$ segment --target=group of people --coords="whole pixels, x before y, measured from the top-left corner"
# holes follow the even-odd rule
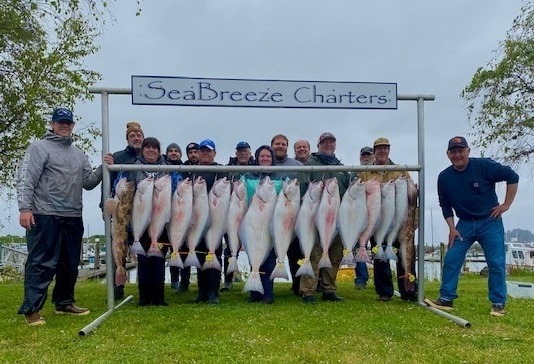
[[[71,110],[59,108],[53,111],[50,129],[42,139],[31,144],[19,166],[17,188],[21,226],[27,230],[28,258],[26,265],[24,299],[18,313],[24,314],[27,325],[41,325],[46,322],[40,313],[47,296],[47,290],[55,275],[56,279],[52,300],[58,314],[86,315],[90,310],[75,305],[74,288],[77,276],[83,230],[82,213],[82,188],[89,189],[96,187],[102,178],[102,167],[93,170],[83,152],[72,144],[72,133],[75,122]],[[443,281],[438,300],[424,300],[431,306],[445,310],[452,309],[452,302],[455,298],[460,268],[468,248],[477,240],[485,251],[490,272],[489,283],[489,299],[492,304],[492,316],[503,316],[506,297],[504,250],[504,233],[501,216],[511,206],[517,190],[518,176],[512,169],[489,159],[468,157],[470,150],[464,137],[454,137],[449,142],[447,153],[452,165],[440,174],[438,181],[439,201],[449,228],[449,250],[445,258]],[[274,135],[270,144],[260,146],[253,155],[250,145],[244,141],[237,143],[235,157],[230,158],[229,165],[295,166],[310,165],[342,165],[336,154],[336,136],[327,132],[319,135],[316,152],[311,152],[309,141],[301,140],[294,143],[295,159],[288,156],[289,139],[282,134]],[[344,299],[337,294],[336,279],[344,247],[338,234],[328,250],[333,267],[317,269],[322,250],[316,241],[310,258],[315,276],[295,276],[302,254],[297,237],[293,240],[287,253],[293,282],[291,289],[306,303],[316,303],[315,293],[321,291],[323,300],[336,302]],[[160,142],[154,137],[145,137],[139,122],[128,122],[126,129],[127,147],[122,151],[102,156],[105,164],[182,164],[181,147],[172,142],[162,154]],[[165,261],[160,257],[146,257],[140,254],[138,258],[139,305],[166,305],[164,298]],[[403,176],[410,179],[409,172],[389,171],[367,171],[353,175],[345,172],[275,173],[269,176],[277,182],[290,177],[299,179],[302,196],[310,182],[335,177],[338,181],[341,198],[353,177],[366,181],[374,177],[384,182]],[[229,250],[225,249],[223,271],[212,269],[198,270],[198,294],[193,302],[219,303],[219,292],[232,289],[232,275],[226,272]],[[216,145],[212,139],[187,144],[185,165],[216,165]],[[389,157],[391,147],[388,139],[382,137],[375,140],[372,147],[360,148],[361,165],[395,165]],[[393,295],[392,273],[388,262],[373,258],[375,290],[380,301],[390,301]],[[223,177],[258,180],[266,175],[239,171],[230,173],[211,172],[173,173],[174,186],[180,179],[204,177],[209,191],[216,180]],[[269,277],[277,261],[273,250],[261,267],[264,293],[251,291],[250,302],[274,303],[273,282]],[[189,289],[190,267],[171,269],[172,286],[180,293]],[[365,288],[368,278],[367,265],[363,262],[356,265],[355,286]],[[138,183],[148,176],[158,177],[166,172],[133,171],[126,174],[129,180]],[[506,200],[500,205],[495,192],[495,182],[507,181]],[[209,252],[205,241],[201,241],[197,249],[201,265]],[[416,300],[416,290],[407,292],[399,281],[401,299]],[[124,297],[124,285],[116,284],[115,299]],[[146,234],[139,240],[146,252],[149,248],[150,240]],[[216,259],[223,263],[223,245],[215,253]],[[404,270],[400,262],[397,266],[397,277],[402,277]],[[188,249],[184,244],[179,252],[184,260]],[[111,173],[112,184],[122,176],[117,173]],[[460,220],[454,225],[453,209]],[[164,232],[159,240],[169,243]],[[220,287],[223,273],[225,283]],[[168,244],[163,244],[165,255]]]

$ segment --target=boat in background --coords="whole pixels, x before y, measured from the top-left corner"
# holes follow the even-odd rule
[[[521,267],[534,268],[534,243],[525,243],[514,241],[505,243],[506,259],[506,265],[509,267]]]

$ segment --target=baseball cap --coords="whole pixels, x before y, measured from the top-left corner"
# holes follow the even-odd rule
[[[467,148],[468,148],[468,144],[465,138],[460,136],[456,136],[456,137],[451,138],[448,143],[448,150],[449,150],[456,147]]]
[[[324,132],[326,133],[322,133],[319,138],[318,143],[320,143],[327,139],[331,139],[335,141],[336,141],[336,138],[332,133],[328,132]]]
[[[236,149],[242,149],[249,148],[250,150],[250,146],[247,142],[243,141],[240,141],[236,146],[235,150]]]
[[[73,117],[73,113],[69,110],[65,108],[57,108],[53,111],[52,120],[53,122],[64,121],[74,122]]]
[[[204,139],[206,140],[202,140],[199,144],[199,149],[206,148],[207,148],[211,150],[216,150],[215,143],[210,139]]]
[[[195,143],[196,142],[193,142],[189,143],[186,147],[186,153],[190,151],[191,150],[198,150],[199,148],[199,144]]]
[[[388,146],[390,146],[389,140],[387,138],[381,137],[377,139],[376,139],[374,143],[374,147],[383,145]]]
[[[362,148],[361,147],[360,154],[360,155],[365,154],[373,154],[373,148],[367,146]]]

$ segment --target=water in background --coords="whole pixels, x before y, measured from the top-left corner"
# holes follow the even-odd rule
[[[428,281],[441,280],[441,268],[439,262],[433,262],[425,261],[424,265],[425,279]],[[238,264],[240,272],[242,276],[242,280],[246,280],[246,278],[250,272],[250,268],[247,256],[245,252],[241,251],[238,257]],[[488,265],[484,262],[466,262],[466,271],[477,273]],[[129,283],[137,283],[137,271],[135,268],[129,271]],[[196,267],[192,267],[191,282],[196,282]],[[166,273],[165,282],[170,284],[170,273],[168,268],[166,268]],[[291,282],[291,276],[289,281],[281,278],[276,278],[274,282]],[[392,271],[395,272],[395,262],[391,262]],[[287,263],[287,257],[285,263],[287,271],[289,275],[289,267]]]

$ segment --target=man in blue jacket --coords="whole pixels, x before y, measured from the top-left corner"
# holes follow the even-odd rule
[[[483,249],[489,269],[488,285],[489,289],[488,297],[492,305],[491,315],[498,317],[505,316],[506,290],[506,272],[504,230],[501,215],[509,209],[514,200],[517,191],[519,176],[510,167],[502,165],[488,158],[469,158],[470,150],[465,137],[457,136],[449,140],[447,154],[452,165],[441,172],[438,178],[438,195],[443,214],[449,228],[449,248],[444,258],[443,277],[439,297],[435,300],[425,299],[425,303],[432,307],[444,310],[453,310],[453,300],[457,298],[457,288],[460,271],[468,249],[477,240]],[[499,204],[495,189],[495,184],[506,180],[507,185],[504,203]],[[459,220],[455,227],[453,209]]]

